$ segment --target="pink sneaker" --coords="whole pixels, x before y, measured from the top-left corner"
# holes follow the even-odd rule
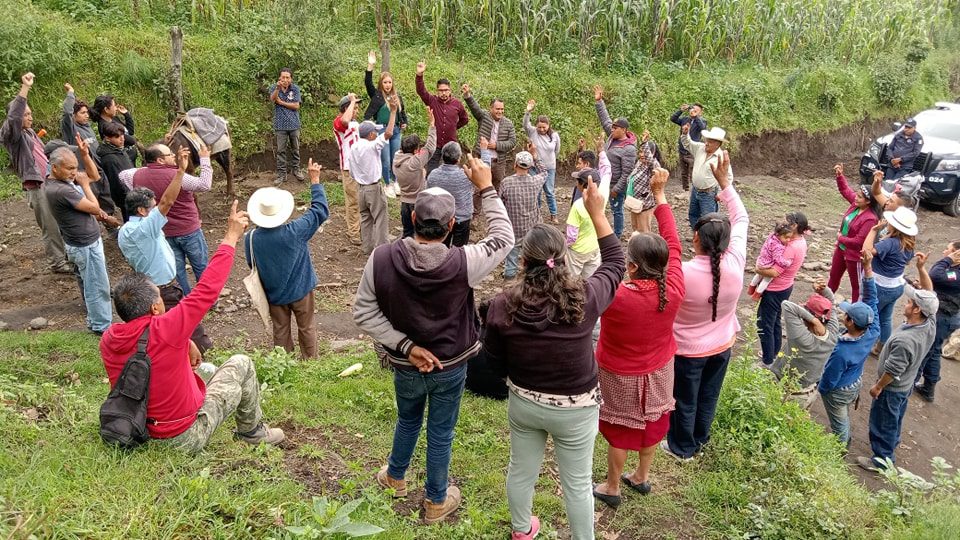
[[[513,531],[511,537],[512,540],[531,540],[535,538],[539,532],[540,528],[540,522],[537,516],[531,516],[531,528],[529,532],[525,533]]]

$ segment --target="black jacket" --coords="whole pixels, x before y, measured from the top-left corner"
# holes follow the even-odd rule
[[[365,78],[364,82],[367,93],[370,98],[370,102],[363,115],[363,120],[370,120],[376,122],[376,117],[377,113],[385,104],[385,100],[381,92],[373,83],[373,72],[368,70],[365,73]],[[395,122],[396,126],[399,127],[408,123],[402,96],[397,95],[400,97],[400,105]]]

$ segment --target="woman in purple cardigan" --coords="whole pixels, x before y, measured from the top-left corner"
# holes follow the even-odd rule
[[[879,219],[882,209],[880,205],[873,195],[870,186],[859,186],[856,191],[850,188],[844,175],[842,163],[834,167],[838,191],[850,204],[843,217],[837,236],[837,241],[831,264],[828,286],[832,291],[837,291],[844,272],[848,273],[851,286],[851,303],[859,300],[861,250],[867,235]]]

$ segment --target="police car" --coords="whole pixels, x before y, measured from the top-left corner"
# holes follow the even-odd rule
[[[926,110],[914,115],[917,125],[917,132],[923,137],[924,143],[922,151],[914,162],[913,169],[921,178],[917,195],[920,200],[930,205],[941,207],[946,214],[952,216],[960,216],[960,103],[936,102],[935,108]],[[893,132],[875,140],[861,159],[859,171],[862,183],[868,184],[872,181],[874,170],[884,170],[889,164],[890,158],[887,154],[887,147],[895,135],[902,127],[900,123],[895,123]]]

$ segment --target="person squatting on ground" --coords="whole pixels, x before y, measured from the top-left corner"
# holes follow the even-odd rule
[[[712,170],[720,188],[718,196],[728,211],[729,218],[713,212],[702,216],[694,226],[693,246],[696,256],[683,264],[685,295],[676,317],[673,329],[677,347],[673,393],[676,402],[667,439],[661,442],[661,449],[679,459],[688,460],[701,451],[708,441],[720,391],[740,325],[736,315],[737,304],[743,285],[749,217],[739,196],[732,184],[728,154],[722,152]]]
[[[32,111],[27,102],[28,95],[35,81],[35,74],[27,72],[21,78],[21,86],[17,96],[8,104],[6,117],[0,130],[0,139],[9,156],[11,167],[22,183],[22,188],[25,193],[28,205],[33,211],[36,222],[40,230],[49,269],[54,273],[74,274],[75,266],[66,259],[63,240],[43,189],[44,180],[48,173],[48,159],[44,151],[44,145],[32,128],[33,124]]]
[[[637,136],[629,130],[629,122],[624,116],[611,121],[604,99],[603,88],[599,85],[595,85],[593,90],[596,110],[602,129],[608,138],[604,149],[610,162],[611,172],[610,205],[614,221],[613,229],[618,238],[623,234],[624,224],[623,208],[629,176],[635,165],[637,157]]]
[[[916,257],[920,289],[908,284],[903,291],[908,299],[903,309],[904,323],[893,332],[881,351],[878,360],[878,380],[870,390],[870,394],[873,399],[869,419],[869,437],[873,457],[859,456],[856,463],[863,469],[873,471],[887,467],[887,463],[895,463],[895,450],[899,445],[903,423],[909,400],[920,366],[935,340],[939,303],[930,278],[925,268],[926,254],[918,253]]]
[[[254,261],[268,302],[273,334],[273,345],[293,353],[294,345],[291,333],[291,316],[295,317],[301,357],[306,358],[317,358],[317,326],[315,322],[314,291],[317,281],[310,253],[310,241],[330,215],[325,190],[320,181],[321,167],[310,158],[308,168],[311,184],[311,206],[298,218],[286,224],[295,206],[293,195],[288,191],[272,187],[258,189],[248,200],[248,217],[258,227],[247,233],[243,244],[248,267]]]
[[[350,173],[358,185],[358,206],[360,218],[361,251],[364,256],[369,255],[376,247],[389,241],[388,227],[387,198],[381,180],[382,171],[381,152],[392,136],[396,120],[396,113],[399,106],[398,100],[391,98],[387,100],[390,113],[385,132],[378,135],[376,124],[370,121],[363,121],[358,128],[359,139],[350,147],[349,154]]]
[[[234,355],[218,368],[207,383],[193,370],[201,363],[201,354],[190,339],[195,327],[216,302],[230,274],[236,247],[248,222],[247,213],[238,211],[234,200],[223,240],[211,259],[207,271],[192,292],[168,312],[157,287],[145,274],[131,273],[120,278],[112,292],[118,315],[123,322],[112,325],[100,341],[100,352],[111,386],[115,385],[126,362],[137,350],[137,342],[145,330],[149,330],[146,351],[152,361],[147,412],[147,428],[151,438],[160,443],[193,453],[200,452],[207,444],[214,431],[233,413],[237,426],[234,437],[249,444],[278,444],[285,439],[284,431],[262,424],[258,382],[253,361],[247,355]]]
[[[458,142],[458,130],[467,125],[469,119],[462,102],[452,96],[450,81],[445,78],[439,79],[436,84],[436,94],[429,94],[422,78],[427,67],[425,61],[419,61],[416,67],[416,91],[422,102],[433,111],[437,130],[437,149],[427,163],[426,172],[428,176],[433,170],[441,165],[441,149],[450,142]]]
[[[547,179],[548,174],[535,146],[531,142],[528,146],[529,151],[519,152],[514,158],[514,174],[503,179],[498,192],[507,210],[517,242],[506,258],[503,278],[510,279],[516,277],[519,267],[519,256],[522,246],[522,239],[532,227],[541,222],[541,214],[537,204],[537,200]],[[536,168],[537,174],[529,174],[531,168]]]
[[[906,265],[914,258],[916,236],[919,232],[916,214],[909,208],[901,207],[894,211],[883,211],[883,217],[868,233],[864,241],[862,251],[871,251],[873,272],[877,290],[880,330],[880,336],[873,350],[877,355],[892,332],[892,320],[895,303],[902,295],[906,282],[903,276]],[[883,240],[876,241],[883,234]]]
[[[135,188],[125,195],[129,219],[119,230],[117,238],[119,248],[130,266],[136,272],[144,274],[158,287],[166,310],[170,310],[183,299],[184,294],[176,278],[176,258],[170,245],[164,237],[163,228],[168,223],[167,216],[181,192],[182,181],[190,164],[190,150],[184,147],[180,149],[177,159],[178,170],[158,201],[153,191],[145,187]],[[202,354],[214,345],[211,338],[207,336],[202,324],[197,324],[190,338]],[[107,125],[105,131],[116,130],[115,126]],[[101,148],[110,144],[106,142]]]
[[[703,106],[699,103],[694,103],[693,105],[683,104],[680,107],[670,118],[671,122],[681,127],[681,133],[684,125],[690,125],[688,130],[691,140],[695,142],[701,142],[701,132],[707,129],[707,124],[702,115]],[[690,187],[694,161],[693,155],[686,149],[678,137],[678,149],[680,172],[683,190],[688,191]]]
[[[818,387],[830,425],[831,429],[841,442],[849,448],[851,439],[850,430],[849,409],[859,397],[862,384],[862,374],[865,362],[874,343],[880,334],[880,317],[878,309],[878,298],[873,267],[870,263],[873,256],[871,251],[865,249],[862,256],[864,269],[862,301],[840,303],[839,308],[844,314],[842,321],[843,329],[824,367]]]
[[[915,393],[927,402],[934,402],[935,386],[940,379],[941,356],[944,343],[960,326],[960,239],[949,244],[943,253],[944,257],[931,268],[929,275],[939,302],[939,307],[936,317],[936,332],[934,341],[921,366],[916,378]]]
[[[547,178],[543,188],[543,193],[546,197],[547,204],[550,215],[550,223],[559,224],[558,217],[558,209],[556,201],[555,188],[557,165],[557,160],[560,150],[560,136],[553,128],[549,117],[545,115],[537,115],[534,126],[530,121],[532,112],[536,105],[535,100],[530,99],[527,103],[523,120],[523,127],[530,142],[536,147],[538,156],[542,160],[547,173]],[[542,198],[538,195],[537,204],[539,210]]]
[[[367,58],[368,62],[364,78],[364,83],[366,91],[371,100],[364,113],[363,118],[374,122],[378,125],[378,133],[385,133],[385,127],[389,120],[390,110],[386,102],[388,97],[396,98],[399,102],[393,134],[381,151],[382,176],[385,186],[385,194],[390,198],[396,198],[400,193],[393,170],[395,155],[401,147],[401,140],[402,132],[406,130],[408,121],[403,100],[396,89],[392,75],[387,71],[381,71],[376,87],[373,83],[373,70],[376,64],[376,51],[370,51]]]
[[[726,142],[726,132],[722,128],[716,127],[701,132],[702,142],[693,141],[690,135],[691,123],[687,123],[681,127],[680,145],[693,156],[688,218],[691,228],[694,228],[699,219],[704,215],[718,211],[718,180],[713,170],[721,155],[723,142]],[[732,181],[733,174],[731,169],[728,174]]]
[[[434,114],[428,106],[427,110],[428,124],[428,134],[425,144],[421,144],[421,139],[416,133],[405,136],[401,141],[400,150],[394,157],[393,171],[399,191],[401,204],[400,213],[402,228],[402,238],[411,237],[415,233],[412,215],[417,196],[426,186],[425,166],[436,150],[437,138],[437,133]]]
[[[851,287],[851,301],[856,302],[860,295],[859,285],[861,270],[861,252],[864,240],[871,229],[878,221],[882,211],[869,186],[858,186],[856,191],[850,188],[843,173],[843,164],[836,164],[834,168],[837,186],[841,196],[851,204],[845,212],[838,231],[836,244],[831,263],[828,286],[832,291],[837,292],[844,273],[848,274]]]
[[[629,176],[624,203],[624,207],[630,214],[631,226],[635,232],[650,232],[655,203],[650,184],[654,171],[661,167],[662,157],[655,143],[650,138],[650,133],[644,129],[638,149],[636,163]]]
[[[427,188],[440,188],[451,194],[455,201],[455,223],[450,235],[445,238],[444,243],[448,246],[460,247],[466,245],[469,240],[470,232],[470,226],[474,211],[474,193],[475,187],[459,165],[461,157],[461,148],[458,142],[450,141],[441,150],[443,164],[427,173]]]
[[[297,180],[302,182],[305,178],[303,173],[300,169],[300,148],[299,139],[301,127],[300,111],[302,99],[301,89],[292,82],[292,69],[283,67],[280,72],[278,81],[268,89],[270,100],[274,105],[273,125],[276,147],[277,171],[277,178],[274,184],[279,185],[285,181],[288,171],[292,173]]]
[[[599,268],[601,261],[598,237],[591,218],[584,205],[582,197],[573,201],[566,222],[565,232],[567,251],[565,256],[568,270],[586,280]],[[609,199],[609,191],[611,180],[611,167],[606,152],[602,150],[603,141],[600,137],[597,142],[598,152],[579,151],[577,161],[577,169],[570,175],[578,181],[575,192],[584,190],[588,183],[588,178],[596,184],[599,177],[598,192],[605,201]],[[599,168],[597,166],[599,154]]]
[[[805,259],[808,248],[804,234],[810,230],[806,216],[798,211],[785,215],[783,226],[788,230],[782,255],[783,262],[790,261],[785,265],[775,264],[771,266],[755,265],[754,274],[772,279],[760,296],[757,308],[757,326],[761,349],[761,361],[764,367],[770,367],[780,352],[782,344],[782,333],[781,318],[782,302],[789,299],[792,292],[796,277]]]
[[[167,216],[168,222],[163,229],[168,242],[176,257],[177,279],[184,296],[192,292],[186,269],[186,264],[188,260],[198,282],[207,265],[208,255],[208,246],[202,230],[198,204],[194,193],[211,190],[213,172],[210,160],[210,149],[202,145],[199,151],[200,161],[200,175],[183,174],[181,190]],[[119,175],[121,181],[128,190],[137,187],[145,187],[156,193],[163,193],[177,173],[178,168],[176,156],[167,145],[157,143],[150,146],[144,152],[145,167],[123,171]]]
[[[360,220],[358,202],[358,185],[350,174],[349,156],[351,147],[359,138],[359,124],[354,120],[358,103],[356,95],[352,93],[341,98],[339,105],[340,114],[333,120],[333,130],[338,149],[340,176],[344,194],[344,213],[347,237],[351,243],[357,246],[361,246],[360,229]]]
[[[100,335],[111,325],[112,317],[109,281],[101,236],[100,222],[116,227],[120,225],[118,221],[101,210],[89,183],[101,180],[99,172],[89,153],[89,146],[77,134],[76,139],[84,167],[80,172],[78,161],[73,151],[66,147],[57,148],[50,157],[51,172],[44,189],[51,212],[55,218],[64,241],[64,246],[67,259],[76,266],[82,285],[83,298],[86,308],[86,326],[94,333]]]
[[[600,396],[598,369],[593,350],[593,330],[601,314],[611,303],[624,274],[624,256],[619,240],[613,233],[604,213],[604,200],[591,180],[585,190],[583,199],[599,238],[602,262],[599,269],[586,281],[565,269],[565,238],[555,227],[540,224],[533,227],[523,240],[521,258],[522,269],[519,282],[496,296],[489,307],[484,345],[491,363],[507,381],[509,388],[508,414],[510,429],[510,460],[505,484],[514,539],[534,538],[540,528],[539,520],[532,514],[533,498],[548,435],[552,438],[572,539],[594,539],[594,503],[592,493],[592,462],[595,439],[598,431]]]
[[[671,329],[685,293],[680,241],[675,221],[664,190],[669,176],[668,170],[658,168],[653,174],[651,189],[656,205],[654,212],[660,233],[634,233],[627,245],[627,281],[620,284],[613,302],[603,313],[596,356],[599,367],[599,384],[604,399],[600,409],[599,431],[608,442],[606,483],[595,486],[594,496],[615,509],[621,502],[621,484],[645,495],[651,491],[649,473],[657,446],[667,433],[673,408],[674,356],[677,346]],[[639,452],[639,463],[634,471],[622,474],[630,451]]]
[[[427,438],[424,522],[430,524],[440,521],[457,509],[461,501],[460,490],[447,482],[454,435],[467,371],[466,364],[480,349],[473,290],[503,259],[514,244],[513,233],[504,207],[492,185],[490,169],[477,158],[469,158],[468,177],[483,194],[483,208],[488,224],[488,236],[476,244],[450,248],[442,240],[451,234],[454,226],[455,202],[451,194],[439,188],[428,188],[418,194],[413,213],[415,235],[378,247],[367,261],[359,284],[353,309],[354,320],[359,328],[383,346],[393,370],[398,418],[388,462],[376,475],[377,484],[393,490],[395,497],[405,497],[407,493],[406,473],[427,411]]]

